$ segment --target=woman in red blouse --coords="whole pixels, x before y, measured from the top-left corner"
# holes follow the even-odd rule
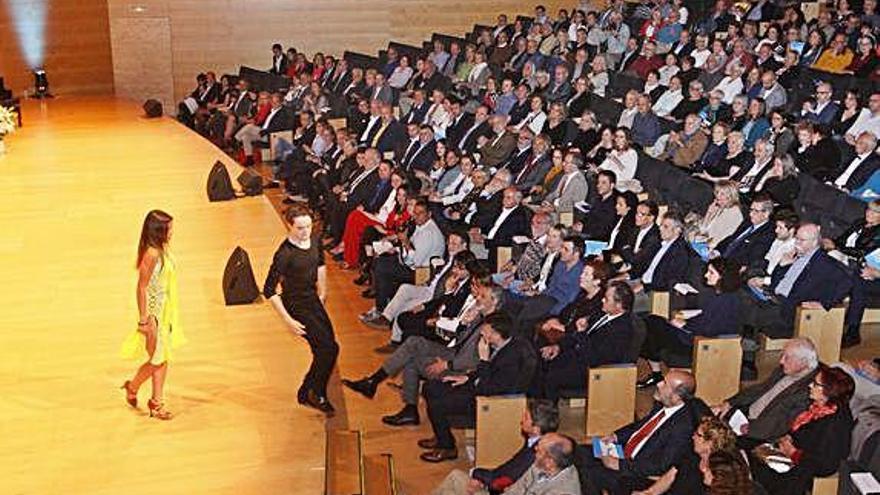
[[[389,219],[397,221],[392,216],[393,212],[405,209],[406,201],[406,193],[403,187],[405,180],[401,171],[394,171],[390,178],[391,190],[388,196],[378,207],[377,211],[371,212],[363,208],[359,207],[350,213],[347,219],[343,237],[343,257],[346,267],[353,268],[357,266],[362,250],[364,233],[367,228],[373,226],[384,226]]]
[[[777,449],[792,461],[792,466],[786,473],[779,473],[769,467],[756,452],[761,450],[761,445],[754,450],[751,464],[754,478],[772,495],[802,495],[810,488],[814,477],[828,476],[836,472],[841,461],[849,455],[850,441],[854,422],[848,405],[855,387],[853,379],[841,369],[820,365],[819,371],[809,386],[811,402],[808,407],[793,420],[788,434],[777,440]]]
[[[645,21],[639,31],[639,36],[645,41],[655,41],[657,36],[664,25],[662,14],[658,8],[651,11],[651,18]]]

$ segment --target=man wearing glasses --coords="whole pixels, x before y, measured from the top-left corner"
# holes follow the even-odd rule
[[[804,102],[801,115],[806,120],[814,123],[826,125],[830,124],[838,113],[839,108],[837,104],[832,101],[833,88],[831,84],[826,82],[821,82],[817,87],[815,94],[815,101],[808,100]]]

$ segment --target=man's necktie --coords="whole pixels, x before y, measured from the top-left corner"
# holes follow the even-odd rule
[[[632,459],[633,453],[640,443],[649,437],[654,431],[665,415],[665,411],[662,410],[646,423],[636,432],[631,436],[625,445],[624,450],[625,457],[628,459]]]

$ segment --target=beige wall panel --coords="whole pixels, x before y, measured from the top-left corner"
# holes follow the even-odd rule
[[[175,101],[172,82],[171,31],[169,19],[160,17],[121,17],[111,20],[111,35],[114,64],[114,74],[117,95],[139,101],[151,98],[161,101],[167,112],[175,112]]]

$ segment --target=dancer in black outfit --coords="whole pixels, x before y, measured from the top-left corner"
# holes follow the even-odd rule
[[[284,217],[289,227],[288,236],[277,250],[264,286],[263,293],[292,332],[305,338],[310,346],[313,357],[311,365],[297,394],[298,402],[332,416],[335,411],[327,398],[326,387],[339,352],[331,321],[323,306],[326,294],[326,276],[323,251],[319,239],[313,237],[311,212],[305,206],[293,205],[285,213]],[[281,294],[276,293],[279,282],[281,286]]]

